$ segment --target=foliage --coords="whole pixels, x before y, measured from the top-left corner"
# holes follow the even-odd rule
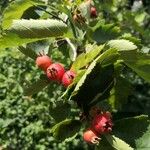
[[[2,11],[1,20],[0,53],[0,61],[2,65],[0,67],[0,80],[2,83],[0,86],[0,106],[1,110],[0,115],[0,144],[3,149],[38,149],[42,150],[47,149],[104,149],[111,150],[115,149],[119,150],[146,149],[150,148],[148,142],[150,137],[149,132],[150,121],[148,116],[142,114],[150,114],[149,108],[150,104],[148,100],[150,96],[149,88],[150,76],[150,56],[149,51],[150,47],[149,43],[150,33],[150,16],[146,5],[148,2],[143,0],[143,4],[135,0],[133,4],[128,0],[123,1],[117,0],[104,1],[100,0],[86,1],[79,0],[75,1],[60,0],[54,1],[49,0],[45,1],[35,0],[15,0],[11,2],[2,2],[1,13]],[[87,146],[82,140],[81,135],[84,128],[89,125],[90,115],[90,111],[92,106],[97,106],[105,111],[109,110],[113,113],[114,126],[111,134],[102,135],[99,146]],[[49,55],[54,61],[63,63],[66,69],[75,71],[77,75],[70,86],[67,89],[61,85],[49,80],[44,73],[36,67],[34,62],[36,58],[41,53]],[[98,12],[97,18],[90,18],[90,4],[95,5]],[[87,119],[84,123],[78,113],[82,113]],[[76,20],[73,15],[76,15]]]

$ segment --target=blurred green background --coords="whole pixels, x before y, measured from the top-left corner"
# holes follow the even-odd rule
[[[20,52],[16,48],[10,49],[0,50],[0,144],[4,148],[11,150],[34,150],[32,149],[41,150],[49,149],[56,150],[71,150],[94,149],[94,147],[86,144],[82,139],[81,133],[72,140],[65,141],[61,143],[57,141],[50,135],[49,130],[54,121],[53,117],[50,110],[55,104],[63,90],[63,87],[59,86],[56,84],[51,84],[46,88],[37,94],[35,94],[31,97],[27,97],[23,95],[23,87],[27,85],[36,81],[40,76],[42,74],[40,70],[35,66],[35,62],[29,58],[28,59]],[[113,0],[103,0],[95,0],[96,6],[99,11],[103,14],[103,19],[108,23],[113,23],[121,27],[122,33],[127,32],[131,33],[137,38],[141,39],[141,50],[146,53],[149,53],[150,49],[150,45],[149,41],[150,37],[150,0],[137,1],[139,0],[114,0],[115,6],[111,3]],[[124,76],[128,77],[128,80],[132,85],[134,89],[128,98],[126,102],[119,111],[120,116],[113,116],[117,118],[124,116],[134,116],[140,114],[146,114],[150,115],[150,85],[133,72],[127,66],[124,70]],[[2,13],[7,6],[11,2],[8,0],[0,1],[0,20],[2,17]],[[56,59],[63,59],[60,61],[65,61],[60,52],[54,53],[52,57]],[[79,112],[72,111],[72,115]]]

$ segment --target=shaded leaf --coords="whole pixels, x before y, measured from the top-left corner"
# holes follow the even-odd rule
[[[19,49],[18,50],[21,52],[25,55],[33,59],[36,59],[37,55],[32,49],[26,48],[22,46],[21,46],[17,48]]]
[[[24,89],[24,95],[29,96],[33,95],[34,94],[39,92],[49,84],[51,82],[47,79],[48,78],[44,76],[44,77],[40,79],[28,87]]]
[[[105,24],[107,25],[101,25],[95,29],[94,28],[92,39],[93,37],[93,41],[94,40],[98,43],[103,43],[109,40],[114,39],[120,35],[120,30],[119,28],[114,26],[115,25],[109,24]]]
[[[71,106],[67,103],[64,103],[61,101],[57,102],[56,101],[56,106],[50,109],[50,115],[58,122],[63,120],[67,118],[70,113]]]
[[[115,121],[114,125],[115,123],[113,130],[113,134],[119,138],[123,140],[129,144],[133,147],[135,148],[136,146],[135,139],[137,139],[141,137],[142,137],[142,136],[147,130],[148,125],[149,127],[150,122],[148,116],[144,115],[142,115],[140,116],[127,118],[116,121]]]
[[[150,82],[150,55],[148,54],[140,53],[133,51],[134,52],[129,51],[129,52],[122,51],[121,53],[120,51],[120,55],[121,59],[123,59],[125,64],[138,74],[140,76],[148,82]]]
[[[10,33],[11,32],[8,33],[2,37],[0,37],[0,48],[4,49],[2,48],[14,47],[24,44],[39,40],[40,39],[35,38],[37,39],[22,38],[17,35],[18,34]]]
[[[117,60],[119,56],[119,54],[116,49],[112,48],[109,49],[102,53],[97,61],[99,63],[103,66],[109,65],[115,63]]]
[[[48,54],[49,49],[50,45],[50,41],[48,40],[41,40],[39,41],[33,42],[26,45],[26,49],[30,49],[35,53],[37,54],[35,55],[39,55],[39,53],[44,54],[44,55]]]
[[[132,93],[133,89],[133,88],[130,82],[126,79],[122,77],[117,77],[115,81],[116,81],[116,83],[110,93],[109,102],[113,109],[118,110],[120,110],[122,107],[122,105],[126,104],[128,96]]]
[[[95,67],[91,69],[93,70],[89,70],[89,74],[86,74],[86,72],[84,77],[84,75],[82,76],[80,81],[78,82],[79,84],[77,87],[76,91],[74,90],[71,96],[72,96],[71,98],[77,102],[78,106],[82,108],[86,112],[88,112],[88,109],[92,106],[105,99],[109,96],[109,92],[113,85],[113,65],[111,65],[103,67],[98,63],[99,64],[95,64],[93,63],[91,67]],[[85,78],[82,78],[83,77]]]
[[[72,94],[73,95],[75,95],[79,89],[83,84],[86,79],[87,75],[91,73],[91,72],[94,68],[96,65],[96,60],[94,60],[90,65],[83,76],[81,78],[77,84]]]
[[[57,124],[53,127],[52,126],[51,132],[52,132],[54,137],[58,140],[62,141],[66,139],[67,138],[69,138],[73,136],[79,132],[81,126],[81,122],[77,120],[75,120],[67,119]]]

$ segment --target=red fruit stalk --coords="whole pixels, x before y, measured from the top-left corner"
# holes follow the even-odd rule
[[[43,70],[46,71],[48,67],[52,64],[52,60],[50,59],[51,58],[46,55],[40,55],[42,56],[38,56],[36,59],[36,65]]]
[[[97,12],[96,8],[92,6],[90,10],[90,15],[92,18],[97,17]]]
[[[84,141],[85,141],[92,144],[99,144],[99,141],[100,139],[97,135],[92,129],[89,129],[83,133],[83,137]]]
[[[65,72],[65,70],[63,66],[59,63],[54,63],[48,67],[46,73],[48,78],[52,80],[54,80],[60,82],[61,82],[61,80]]]
[[[74,78],[76,75],[76,73],[70,70],[68,71],[66,71],[62,78],[62,84],[66,87],[67,87],[72,83]]]
[[[111,114],[108,112],[104,112],[104,113],[96,115],[93,120],[92,122],[92,126],[93,130],[97,132],[99,134],[103,134],[108,133],[112,131],[112,126],[113,126],[111,118]]]

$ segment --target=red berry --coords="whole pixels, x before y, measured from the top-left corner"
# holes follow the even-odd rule
[[[63,66],[59,63],[54,63],[50,65],[47,69],[47,76],[49,79],[61,82],[61,80],[65,72],[65,70]]]
[[[100,139],[97,135],[92,129],[89,129],[83,133],[83,137],[84,141],[85,141],[92,144],[98,144]]]
[[[92,127],[94,130],[95,131],[99,134],[103,134],[108,133],[112,131],[112,126],[113,126],[110,113],[108,112],[104,112],[106,113],[99,114],[95,116],[92,122]]]
[[[74,72],[70,70],[68,71],[66,71],[62,78],[62,84],[66,87],[67,87],[72,83],[75,76],[76,76],[75,72]]]
[[[97,17],[97,11],[95,7],[91,7],[90,12],[90,16],[93,17]]]
[[[40,55],[42,56],[38,56],[36,59],[36,65],[43,70],[46,71],[48,67],[52,64],[52,60],[46,55]]]

